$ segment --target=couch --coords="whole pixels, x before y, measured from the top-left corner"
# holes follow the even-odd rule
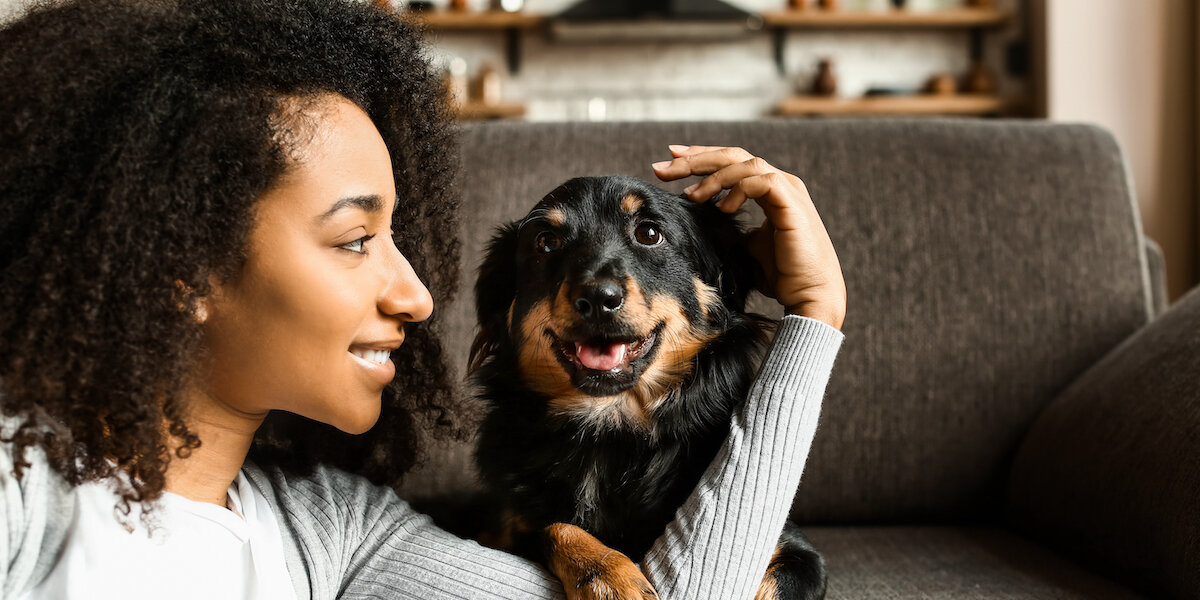
[[[832,120],[711,123],[490,123],[462,127],[463,285],[459,299],[439,309],[442,329],[460,374],[473,328],[471,287],[480,250],[496,224],[521,215],[556,184],[575,175],[625,173],[653,181],[649,163],[666,158],[668,143],[741,145],[805,180],[839,254],[848,290],[846,339],[827,390],[820,425],[792,511],[829,562],[831,599],[972,598],[1200,598],[1200,291],[1166,307],[1162,252],[1142,232],[1126,161],[1111,134],[1093,126],[1022,121]],[[426,467],[409,477],[402,494],[426,500],[474,488],[469,443],[438,445]],[[686,181],[662,185],[677,192]],[[755,306],[779,313],[768,301]]]

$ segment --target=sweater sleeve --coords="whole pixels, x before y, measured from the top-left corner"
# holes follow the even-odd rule
[[[742,410],[734,418],[728,439],[696,489],[645,558],[643,568],[663,599],[751,598],[762,577],[793,498],[816,427],[821,399],[843,337],[840,331],[813,319],[785,316]],[[311,476],[294,480],[275,470],[268,474],[250,467],[250,478],[273,493],[289,556],[287,561],[300,598],[518,599],[564,597],[560,582],[538,564],[445,533],[389,490],[333,469],[320,468]]]
[[[785,316],[742,408],[733,417],[729,435],[702,480],[646,556],[643,567],[662,599],[753,599],[787,518],[816,430],[823,395],[844,335],[826,323],[805,317]]]

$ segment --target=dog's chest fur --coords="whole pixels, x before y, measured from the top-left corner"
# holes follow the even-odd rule
[[[641,557],[686,499],[723,440],[725,429],[713,426],[711,431],[690,431],[686,439],[671,438],[654,440],[637,431],[590,431],[585,424],[569,423],[555,430],[545,421],[521,425],[505,418],[508,413],[493,412],[481,435],[481,444],[501,444],[508,447],[505,452],[489,452],[483,445],[477,457],[485,478],[495,478],[489,487],[511,491],[505,502],[526,515],[535,515],[540,521],[537,527],[558,521],[578,525],[613,547],[636,559]]]

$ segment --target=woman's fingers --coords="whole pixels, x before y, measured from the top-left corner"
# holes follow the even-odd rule
[[[716,171],[684,190],[685,194],[694,201],[705,201],[718,193],[723,189],[730,189],[738,182],[746,178],[771,172],[778,171],[763,159],[758,157],[752,157],[747,160],[731,164]]]
[[[735,147],[671,146],[670,149],[674,158],[669,161],[654,163],[652,167],[656,175],[663,181],[671,181],[695,175],[709,175],[729,165],[745,161],[754,157],[744,149]]]

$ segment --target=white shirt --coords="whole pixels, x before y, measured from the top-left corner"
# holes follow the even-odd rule
[[[116,510],[119,500],[110,481],[88,483],[75,488],[76,501],[72,523],[62,554],[47,578],[26,596],[26,600],[127,599],[158,598],[185,599],[214,599],[261,598],[295,600],[295,592],[287,570],[278,523],[265,498],[241,472],[228,490],[227,507],[192,500],[166,492],[150,512],[151,528],[142,522],[140,507],[133,503],[129,515],[120,515]]]

